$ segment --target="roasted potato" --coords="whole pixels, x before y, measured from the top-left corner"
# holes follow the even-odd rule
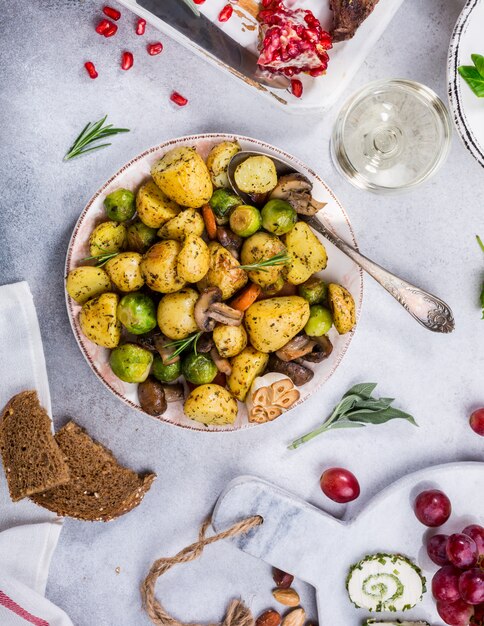
[[[105,265],[106,272],[115,286],[122,292],[130,292],[139,290],[144,284],[144,279],[140,267],[142,255],[136,252],[122,252],[108,261]]]
[[[194,317],[194,307],[199,295],[194,289],[189,288],[185,288],[181,290],[164,296],[159,303],[157,313],[157,318],[158,324],[163,334],[170,339],[177,340],[186,338],[189,335],[198,330],[197,324]]]
[[[218,352],[222,358],[230,358],[239,354],[247,345],[248,340],[246,331],[243,325],[235,326],[230,326],[222,324],[218,324],[213,331],[213,339]]]
[[[234,397],[243,402],[255,378],[263,372],[268,362],[268,355],[251,346],[249,346],[231,360],[232,371],[227,380],[227,386]]]
[[[241,252],[241,264],[248,265],[262,260],[266,260],[286,250],[281,240],[276,236],[265,232],[258,232],[245,240]],[[266,267],[261,270],[248,270],[248,275],[251,281],[265,288],[276,283],[284,270],[285,266],[282,264]]]
[[[261,155],[250,157],[238,165],[234,173],[234,178],[237,186],[241,191],[251,194],[265,194],[273,190],[276,186],[278,181],[276,169],[274,163],[268,156]]]
[[[356,323],[356,309],[354,299],[347,289],[338,284],[330,283],[328,286],[328,302],[333,315],[333,322],[336,329],[340,335],[344,334],[352,330]]]
[[[165,293],[172,293],[177,291],[184,287],[186,283],[177,273],[177,258],[181,248],[181,244],[173,240],[166,240],[155,244],[146,252],[141,261],[141,271],[147,285],[154,291]]]
[[[298,222],[289,233],[284,236],[284,241],[291,259],[287,265],[286,276],[287,281],[296,285],[303,283],[313,274],[325,268],[327,264],[327,255],[325,247],[319,240],[306,223],[302,222]]]
[[[136,207],[139,219],[147,226],[154,228],[159,228],[164,224],[176,216],[180,211],[180,207],[172,200],[158,187],[154,181],[150,179],[139,188],[136,198]]]
[[[219,188],[227,188],[230,186],[228,181],[227,170],[231,158],[241,150],[240,145],[236,142],[225,141],[216,145],[211,149],[206,161],[207,166],[210,173],[211,179],[214,187]]]
[[[310,314],[310,307],[308,302],[299,296],[288,296],[284,297],[278,297],[257,301],[248,308],[244,319],[250,342],[256,349],[266,353],[277,351],[304,328]]]
[[[248,279],[246,272],[240,268],[240,264],[227,249],[217,242],[211,242],[208,247],[210,254],[210,266],[209,270],[203,279],[198,283],[198,287],[202,289],[215,286],[220,288],[222,292],[222,299],[225,300],[229,298],[246,284]]]
[[[89,238],[90,252],[90,256],[98,256],[103,254],[120,252],[125,247],[126,239],[126,228],[123,224],[113,221],[107,221],[98,225],[92,232]]]
[[[119,298],[117,294],[113,293],[104,293],[97,297],[87,301],[83,306],[79,314],[79,321],[81,329],[84,335],[93,342],[106,348],[113,349],[119,344],[121,333],[121,324],[117,319],[116,314]]]
[[[237,416],[237,403],[228,390],[221,386],[216,384],[203,384],[198,386],[190,393],[185,402],[184,409],[186,416],[193,420],[209,425],[222,425],[234,423]]]
[[[183,241],[187,234],[191,234],[201,236],[204,231],[204,222],[202,216],[194,209],[188,208],[183,210],[175,217],[170,220],[159,229],[158,236],[163,239],[171,239],[179,241]]]
[[[102,267],[82,266],[70,271],[67,277],[66,284],[67,291],[70,297],[80,304],[84,304],[88,300],[97,296],[110,290],[111,286],[111,282],[109,277]]]
[[[172,149],[168,152],[152,166],[151,173],[158,187],[174,202],[185,207],[197,208],[207,203],[213,193],[213,187],[208,169],[204,161],[193,147],[180,147]]]
[[[207,274],[210,264],[210,255],[208,247],[204,240],[197,235],[187,234],[177,258],[177,270],[179,277],[190,283],[195,283],[201,280]]]

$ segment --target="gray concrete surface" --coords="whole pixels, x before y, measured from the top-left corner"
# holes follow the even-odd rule
[[[483,234],[484,173],[455,136],[449,160],[435,179],[413,193],[391,198],[377,197],[355,190],[335,173],[328,154],[328,140],[336,111],[314,118],[290,117],[164,37],[165,53],[156,59],[138,53],[134,69],[124,74],[117,66],[124,44],[139,52],[146,41],[132,41],[132,20],[126,18],[115,38],[103,41],[92,30],[103,3],[94,0],[36,0],[0,2],[1,55],[0,60],[0,284],[26,278],[34,294],[42,332],[57,426],[73,417],[133,468],[155,470],[159,478],[140,508],[108,526],[67,520],[52,564],[47,595],[69,613],[76,626],[145,626],[149,623],[140,606],[139,585],[153,558],[173,553],[195,538],[199,524],[210,511],[220,491],[231,478],[246,473],[262,476],[339,516],[346,508],[326,501],[317,484],[322,469],[335,464],[349,467],[360,479],[363,495],[347,509],[353,514],[388,483],[412,470],[442,461],[483,459],[484,441],[467,428],[466,419],[473,406],[483,404],[484,334],[477,301],[484,260],[473,239],[476,232]],[[200,434],[155,422],[119,403],[92,373],[76,345],[65,311],[63,271],[67,243],[78,215],[94,191],[126,161],[149,146],[182,134],[225,131],[251,135],[280,146],[313,166],[332,187],[349,212],[362,250],[408,279],[441,295],[454,309],[458,329],[451,336],[439,336],[422,329],[370,279],[365,280],[365,297],[360,325],[345,360],[327,385],[310,401],[269,427],[233,434]],[[463,0],[407,0],[345,94],[372,79],[407,76],[427,84],[446,98],[446,48]],[[198,563],[171,573],[157,587],[168,608],[183,620],[217,620],[229,599],[240,594],[257,612],[272,604],[270,568],[225,544],[214,547]],[[329,434],[297,452],[286,452],[286,442],[323,418],[349,385],[364,380],[378,381],[381,395],[397,397],[399,406],[413,413],[421,427],[417,430],[405,423]],[[131,133],[114,138],[111,148],[70,163],[61,162],[67,147],[83,125],[106,113],[115,124],[130,127]],[[167,99],[173,88],[183,92],[191,102],[183,109],[175,109]],[[312,589],[298,582],[304,605],[314,620],[315,610]],[[101,76],[94,82],[87,79],[82,66],[87,58],[96,61]]]

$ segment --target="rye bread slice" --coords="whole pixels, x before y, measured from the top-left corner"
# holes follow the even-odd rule
[[[68,483],[54,488],[32,497],[34,502],[62,516],[66,516],[88,521],[110,521],[131,510],[139,504],[155,479],[157,474],[139,475],[135,472],[120,465],[111,452],[101,444],[90,437],[87,432],[71,420],[54,437],[66,458],[71,477]]]
[[[52,430],[51,419],[41,406],[36,391],[24,391],[11,398],[4,410],[1,417],[0,428],[0,449],[10,494],[13,501],[17,501],[27,496],[32,495],[63,484],[69,480],[69,470],[63,454],[55,440]]]

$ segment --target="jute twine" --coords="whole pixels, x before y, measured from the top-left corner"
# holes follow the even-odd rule
[[[155,586],[158,578],[169,570],[175,565],[192,561],[200,557],[205,547],[220,540],[237,536],[241,534],[245,534],[262,523],[262,518],[258,516],[253,516],[235,524],[227,530],[210,537],[205,536],[211,524],[211,518],[206,519],[200,528],[198,541],[186,547],[173,557],[160,558],[153,563],[147,576],[141,586],[141,593],[144,607],[152,623],[158,626],[202,626],[201,624],[180,622],[169,614],[155,597]],[[254,626],[254,619],[250,610],[241,600],[233,600],[230,604],[223,622],[219,624],[211,624],[208,626]]]

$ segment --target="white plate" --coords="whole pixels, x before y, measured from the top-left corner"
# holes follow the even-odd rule
[[[477,97],[458,73],[458,66],[463,65],[472,65],[471,54],[475,53],[484,55],[484,0],[468,0],[456,24],[452,37],[449,50],[448,67],[448,89],[450,105],[455,123],[462,140],[467,148],[480,164],[484,167],[484,98]]]
[[[384,31],[404,0],[380,0],[374,10],[358,29],[354,37],[347,41],[336,43],[329,53],[330,59],[326,75],[318,78],[299,76],[304,84],[304,94],[299,100],[287,91],[272,90],[250,81],[244,81],[240,75],[234,74],[252,89],[262,94],[291,112],[305,114],[311,112],[316,113],[324,111],[334,104],[349,84],[370,51]],[[234,12],[231,18],[223,24],[218,21],[217,17],[221,9],[227,4],[227,0],[209,0],[196,8],[236,41],[256,54],[257,53],[258,25],[256,18],[258,4],[256,0],[244,0],[232,1]],[[230,68],[151,13],[137,4],[136,0],[119,0],[122,4],[147,21],[159,30],[225,71],[233,74]],[[329,0],[288,0],[287,4],[292,8],[303,8],[312,10],[325,29],[330,30],[333,18]]]
[[[310,169],[297,159],[266,143],[251,138],[224,134],[206,134],[173,139],[142,153],[125,165],[96,192],[82,212],[74,229],[68,248],[65,274],[79,265],[81,260],[89,255],[88,238],[94,227],[106,219],[103,203],[104,197],[117,188],[122,187],[135,190],[150,174],[151,164],[172,148],[185,145],[193,146],[205,158],[213,145],[222,141],[236,139],[244,150],[257,150],[284,159],[306,175],[314,184],[313,193],[315,198],[328,204],[322,210],[325,219],[337,234],[350,243],[357,244],[347,215],[329,187]],[[92,369],[105,385],[119,398],[132,407],[141,410],[137,396],[137,385],[126,383],[116,377],[109,366],[110,351],[93,343],[82,334],[78,321],[78,315],[81,307],[65,294],[70,323],[80,348]],[[321,274],[326,280],[341,283],[351,292],[355,300],[358,318],[361,309],[363,289],[362,273],[356,264],[334,246],[318,235],[324,243],[328,253],[328,266]],[[315,372],[314,378],[301,388],[300,404],[331,376],[346,352],[354,331],[340,337],[333,327],[329,334],[334,347],[331,357],[318,364],[309,364]],[[192,429],[207,431],[235,430],[254,425],[248,423],[245,405],[239,402],[239,415],[234,425],[206,427],[185,417],[181,402],[169,404],[166,412],[159,418],[164,421]]]

